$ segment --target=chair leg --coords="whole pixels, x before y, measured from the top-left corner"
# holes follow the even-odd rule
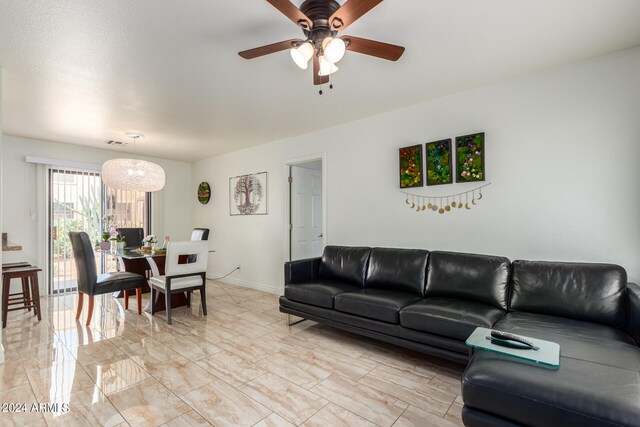
[[[23,277],[22,280],[23,298],[24,302],[24,306],[31,305],[31,298],[29,288],[29,278],[27,277]],[[28,307],[28,311],[30,312],[32,308]]]
[[[32,298],[34,302],[34,310],[37,315],[38,321],[41,321],[41,316],[40,299],[39,288],[38,275],[35,271],[30,278],[31,286],[31,292]]]
[[[200,286],[201,302],[203,313],[204,317],[205,316],[207,315],[206,298],[205,287],[204,284],[201,288]]]
[[[136,290],[137,304],[138,314],[141,315],[142,313],[142,288],[137,288]]]
[[[172,324],[171,317],[171,296],[170,292],[166,292],[165,295],[166,312],[167,320],[167,324],[170,325]]]
[[[88,309],[88,313],[86,325],[89,326],[92,318],[94,303],[94,295],[90,295],[88,296],[89,302]]]
[[[2,328],[6,328],[8,303],[10,287],[10,278],[5,276],[3,279],[2,300]]]
[[[152,285],[151,290],[151,313],[152,317],[155,313],[156,297],[156,290]]]
[[[128,290],[125,290],[124,293],[124,304],[125,310],[128,310],[129,294]]]
[[[82,311],[84,298],[84,293],[80,292],[78,292],[78,302],[77,309],[76,320],[79,320]]]

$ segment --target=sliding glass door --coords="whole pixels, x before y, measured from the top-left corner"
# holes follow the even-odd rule
[[[77,289],[76,281],[77,275],[69,235],[69,231],[87,231],[92,242],[100,241],[102,229],[101,225],[102,209],[102,183],[98,172],[80,171],[65,169],[51,169],[49,177],[50,191],[49,197],[50,203],[50,240],[50,268],[49,293],[67,292]],[[99,265],[99,253],[95,258]]]
[[[75,263],[68,232],[73,231],[86,231],[92,243],[97,245],[101,238],[103,231],[109,231],[108,228],[129,227],[139,227],[144,229],[146,235],[150,229],[151,196],[148,192],[114,190],[103,185],[98,171],[83,171],[71,169],[53,168],[49,172],[49,293],[63,293],[77,290],[77,277]],[[95,256],[98,273],[117,270],[118,266],[114,257],[95,252]]]

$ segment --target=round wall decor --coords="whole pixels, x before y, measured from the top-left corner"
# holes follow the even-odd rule
[[[210,185],[206,182],[201,182],[198,187],[197,198],[198,196],[198,201],[203,205],[208,203],[210,199],[211,194]]]

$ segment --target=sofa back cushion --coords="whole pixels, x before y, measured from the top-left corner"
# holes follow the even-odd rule
[[[318,273],[319,278],[339,281],[347,283],[351,283],[363,287],[371,249],[366,247],[327,246],[324,250],[321,260]]]
[[[424,296],[426,274],[429,251],[416,249],[407,249],[373,248],[371,252],[367,276],[365,284],[365,288],[374,288],[394,290],[411,293],[420,296]]]
[[[606,264],[584,263],[568,263],[518,260],[513,262],[512,293],[510,307],[513,310],[544,314],[603,324],[623,329],[626,322],[625,307],[625,294],[627,278],[626,272],[621,266]]]
[[[437,251],[433,251],[430,255],[426,291],[426,296],[455,298],[485,303],[506,310],[507,306],[510,263],[507,258],[495,256]]]

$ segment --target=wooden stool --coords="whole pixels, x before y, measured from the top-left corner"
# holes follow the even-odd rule
[[[37,267],[19,267],[3,269],[2,273],[3,277],[2,311],[2,327],[6,328],[7,317],[8,311],[12,311],[26,309],[29,311],[34,307],[34,315],[37,315],[39,321],[41,320],[40,299],[38,279],[38,272],[43,271]],[[18,278],[22,280],[23,291],[16,293],[10,294],[10,287],[11,279],[16,279]],[[20,307],[8,308],[13,305],[21,305]]]
[[[22,293],[16,293],[8,295],[15,298],[10,298],[10,302],[12,300],[22,299],[24,306],[26,307],[30,298],[30,294],[28,282],[27,278],[22,278]],[[2,271],[4,272],[9,269],[25,267],[32,267],[28,262],[15,262],[13,263],[6,263],[2,264]],[[31,311],[31,307],[27,307],[27,311]],[[23,297],[18,298],[19,294]]]

